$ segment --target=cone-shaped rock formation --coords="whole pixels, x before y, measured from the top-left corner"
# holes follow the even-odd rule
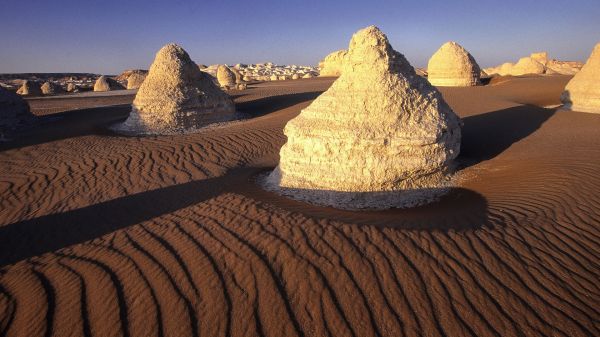
[[[459,154],[461,133],[460,120],[442,98],[441,94],[423,78],[417,75],[403,55],[393,50],[384,34],[377,27],[371,26],[356,33],[352,38],[341,75],[332,86],[285,126],[284,132],[288,142],[280,149],[280,164],[265,180],[266,188],[308,202],[350,209],[370,208],[409,207],[428,202],[447,191],[448,177],[452,161]]]
[[[600,113],[600,43],[598,43],[583,67],[569,82],[566,86],[565,90],[561,96],[561,100],[566,108],[577,111],[596,113]]]
[[[452,41],[444,44],[432,56],[429,61],[427,70],[429,82],[433,85],[440,86],[474,86],[479,84],[481,70],[477,63],[470,53],[457,43]]]
[[[127,79],[127,89],[139,89],[146,77],[146,74],[140,73],[132,73]]]
[[[196,64],[192,62],[186,51],[176,44],[168,44],[159,50],[146,78],[139,89],[133,102],[133,107],[129,117],[125,122],[114,127],[115,130],[131,134],[155,134],[181,132],[194,129],[211,123],[229,120],[234,117],[235,107],[232,100],[212,82],[209,75],[201,72]]]

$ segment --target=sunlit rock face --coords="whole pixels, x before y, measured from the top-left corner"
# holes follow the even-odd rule
[[[450,41],[444,44],[432,56],[429,61],[427,70],[429,82],[433,85],[438,86],[474,86],[479,84],[480,78],[481,70],[474,58],[461,46],[455,42]]]
[[[122,85],[115,80],[106,76],[102,75],[95,82],[93,90],[96,92],[102,92],[114,90],[121,90],[125,89]]]
[[[0,86],[0,141],[4,140],[6,136],[10,136],[14,132],[21,128],[32,124],[35,118],[35,117],[30,111],[28,103],[18,95],[5,89]]]
[[[288,142],[280,149],[280,164],[265,180],[265,187],[304,201],[346,209],[409,207],[429,202],[446,192],[451,164],[459,153],[461,133],[459,119],[442,98],[441,94],[423,78],[417,75],[403,55],[393,50],[384,34],[377,27],[371,26],[356,33],[352,38],[341,75],[332,86],[285,126],[284,132]]]
[[[146,73],[141,73],[133,72],[127,79],[127,89],[139,89],[144,81],[146,77]]]
[[[319,70],[320,68],[319,76],[326,77],[338,77],[341,75],[343,64],[347,54],[347,50],[340,50],[331,53],[324,58],[319,64]]]
[[[523,57],[514,65],[512,67],[510,74],[514,76],[518,76],[530,74],[542,74],[545,72],[545,68],[543,64],[531,57]]]
[[[585,112],[600,113],[600,43],[595,46],[592,53],[583,67],[569,82],[566,86],[565,90],[561,96],[561,100],[564,104],[564,107],[572,110]]]
[[[34,81],[28,81],[26,80],[17,91],[17,94],[24,96],[38,96],[42,95],[42,92],[41,87],[39,83]]]
[[[179,132],[197,128],[211,123],[229,120],[233,118],[235,111],[235,106],[231,99],[210,80],[208,75],[201,72],[196,64],[192,62],[186,51],[176,44],[168,44],[158,52],[146,78],[140,87],[133,102],[132,110],[128,119],[123,123],[112,128],[118,131],[135,134],[155,134]]]
[[[46,82],[41,86],[41,90],[44,95],[55,95],[64,93],[65,91],[60,85],[50,82]]]
[[[236,76],[235,74],[228,66],[224,65],[219,65],[217,69],[217,79],[220,86],[223,87],[235,86],[236,82]]]

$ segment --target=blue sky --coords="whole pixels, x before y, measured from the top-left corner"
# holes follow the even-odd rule
[[[347,47],[351,35],[359,29],[372,24],[379,26],[387,35],[394,49],[404,54],[414,66],[425,67],[428,59],[445,41],[454,40],[464,46],[483,67],[515,60],[532,52],[546,50],[552,58],[585,61],[595,44],[600,42],[600,0],[549,1],[434,1],[361,1],[291,0],[269,1],[185,1],[123,0],[119,1],[63,0],[31,0],[23,1],[1,0],[0,17],[2,40],[0,51],[0,72],[88,72],[116,74],[127,68],[147,68],[159,47],[171,41],[180,44],[198,64],[271,62],[282,64],[315,64],[329,52]]]

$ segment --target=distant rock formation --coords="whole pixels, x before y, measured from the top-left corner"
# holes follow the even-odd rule
[[[357,32],[352,38],[341,75],[330,88],[316,99],[295,118],[289,121],[284,129],[288,142],[280,149],[280,164],[265,180],[265,187],[300,200],[347,209],[409,207],[429,202],[447,191],[448,177],[452,162],[460,152],[460,120],[446,103],[439,91],[418,75],[403,55],[392,49],[386,36],[376,27],[371,26]]]
[[[528,57],[523,57],[515,64],[508,62],[496,67],[485,68],[484,72],[491,76],[495,75],[506,76],[518,76],[530,74],[553,74],[572,75],[578,72],[584,64],[579,62],[565,61],[560,61],[552,59],[548,59],[548,52],[538,52],[537,53],[533,53]]]
[[[114,90],[121,90],[125,89],[122,85],[115,80],[106,76],[102,75],[96,81],[93,88],[93,91],[98,92],[102,92]]]
[[[433,55],[429,60],[427,70],[429,82],[433,85],[438,86],[474,86],[479,84],[480,78],[481,70],[472,55],[456,42],[451,41],[442,45]]]
[[[239,71],[235,68],[229,68],[233,73],[235,76],[235,83],[238,84],[239,84],[243,82],[243,77]]]
[[[303,79],[307,79],[314,78],[314,75],[310,73],[308,73],[302,76]]]
[[[544,65],[539,62],[531,57],[522,57],[513,67],[512,65],[511,74],[513,76],[518,76],[530,74],[545,74],[545,69]]]
[[[147,75],[148,74],[140,73],[132,73],[127,79],[127,89],[137,89],[141,86]]]
[[[217,69],[217,79],[220,86],[224,88],[234,87],[236,83],[236,76],[234,72],[226,65],[219,65]]]
[[[22,128],[32,124],[35,120],[35,116],[30,111],[28,103],[18,95],[5,89],[0,86],[0,141],[4,141],[15,132]]]
[[[26,80],[17,91],[17,95],[18,94],[22,96],[40,96],[42,95],[42,91],[39,83],[35,81],[30,81]]]
[[[78,87],[73,83],[68,83],[67,88],[67,92],[76,92],[78,91]]]
[[[600,42],[595,47],[582,69],[570,80],[561,96],[561,100],[564,104],[565,108],[577,111],[595,113],[600,113]]]
[[[61,86],[52,82],[46,82],[41,86],[41,90],[44,95],[52,95],[63,94],[65,91]]]
[[[347,55],[347,50],[340,50],[331,53],[324,58],[319,64],[319,76],[326,77],[340,77],[343,66],[344,61]]]
[[[183,48],[175,44],[168,44],[159,50],[146,78],[139,89],[133,102],[132,110],[129,118],[124,122],[112,128],[117,131],[129,134],[161,134],[193,130],[211,123],[229,120],[235,116],[235,107],[232,100],[212,82],[209,75],[202,73]]]

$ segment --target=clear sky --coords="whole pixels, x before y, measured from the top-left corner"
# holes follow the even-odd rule
[[[508,61],[512,62],[535,51],[548,51],[552,58],[585,61],[595,44],[600,42],[600,0],[548,0],[544,1],[522,0],[489,1],[465,0],[429,0],[407,1],[396,0],[342,1],[312,0],[163,1],[145,0],[21,0],[0,0],[0,72],[86,72],[117,74],[127,68],[148,68],[157,50],[166,43],[173,42],[180,44],[196,62],[205,64],[274,62],[280,64],[314,65],[329,52],[347,47],[351,35],[359,29],[372,24],[379,26],[387,35],[393,47],[406,56],[414,67],[426,66],[428,58],[446,41],[455,40],[469,50],[483,68]]]

